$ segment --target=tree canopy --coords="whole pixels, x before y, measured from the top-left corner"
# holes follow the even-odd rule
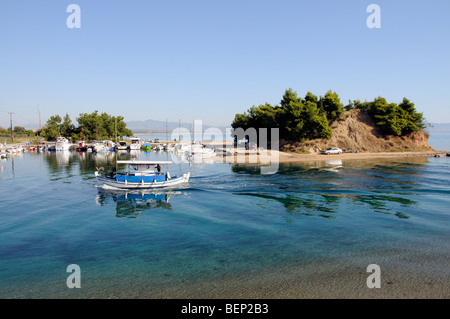
[[[304,140],[316,138],[330,138],[332,133],[327,118],[327,111],[337,114],[338,104],[342,112],[342,106],[337,95],[331,91],[327,93],[326,99],[319,98],[310,92],[307,93],[304,99],[300,98],[297,93],[291,89],[287,89],[284,93],[279,105],[273,106],[267,103],[263,105],[255,106],[251,107],[248,111],[242,114],[236,114],[235,118],[232,124],[233,129],[242,128],[245,130],[252,127],[257,128],[279,128],[280,138],[288,140]],[[321,100],[326,107],[321,108],[319,104]]]
[[[341,102],[338,94],[330,90],[322,96],[318,97],[309,91],[304,98],[300,98],[297,93],[291,89],[286,89],[279,105],[273,106],[267,103],[257,106],[253,106],[242,114],[236,114],[231,125],[233,129],[241,128],[245,130],[249,128],[278,128],[280,138],[291,141],[303,141],[318,138],[329,139],[333,135],[329,124],[338,119],[343,112],[356,108],[367,111],[374,120],[377,126],[381,128],[383,134],[400,136],[425,128],[423,114],[416,111],[414,104],[405,98],[400,104],[392,103],[387,103],[386,99],[379,97],[370,102],[350,101],[345,107]]]
[[[117,122],[117,136],[121,137],[126,136],[132,136],[133,132],[126,127],[123,116],[114,117],[106,113],[98,114],[98,112],[89,113],[81,113],[77,119],[78,126],[75,126],[72,122],[68,114],[66,114],[63,119],[58,115],[51,116],[42,130],[41,135],[49,141],[56,140],[56,138],[60,136],[69,137],[73,140],[94,140],[113,139],[116,133],[115,130]]]
[[[345,108],[349,110],[353,108],[361,109],[368,112],[374,120],[376,125],[382,130],[383,134],[387,135],[402,136],[425,128],[426,126],[424,120],[423,114],[416,111],[414,103],[412,103],[405,97],[400,104],[392,103],[388,103],[384,97],[378,97],[370,102],[361,102],[358,100],[351,102]]]

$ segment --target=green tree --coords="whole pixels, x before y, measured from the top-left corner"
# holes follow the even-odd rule
[[[329,121],[333,121],[339,117],[339,116],[343,111],[343,105],[341,102],[338,94],[329,90],[324,96],[320,98],[319,103],[320,107],[326,112],[326,115]]]
[[[287,140],[296,141],[314,138],[331,138],[331,132],[325,112],[321,112],[317,105],[319,99],[309,91],[303,100],[298,97],[298,93],[288,88],[284,93],[279,106],[274,107],[269,104],[259,105],[258,107],[254,106],[242,114],[236,114],[232,124],[233,129],[240,127],[245,130],[249,128],[279,128],[280,138]]]
[[[59,115],[55,115],[50,117],[47,121],[45,125],[42,129],[41,134],[46,140],[51,141],[55,141],[60,135],[59,126],[62,121],[61,117]]]
[[[280,137],[281,137],[287,140],[298,140],[303,138],[303,128],[304,124],[302,114],[304,107],[302,100],[298,97],[297,93],[291,89],[287,89],[284,94],[280,103],[281,108],[277,114],[278,116],[277,120],[280,124]]]
[[[311,102],[317,105],[318,105],[319,101],[318,97],[312,93],[308,91],[306,95],[304,100],[306,101],[304,102]]]
[[[98,114],[98,112],[94,112],[90,114],[82,113],[77,119],[78,124],[79,122],[80,127],[79,134],[77,130],[77,134],[83,135],[86,140],[93,140],[112,139],[115,135],[115,131],[116,121],[117,119],[117,135],[121,138],[125,136],[133,136],[133,132],[126,127],[126,123],[123,121],[124,117],[120,116],[114,117],[106,113]]]
[[[408,99],[404,98],[402,102],[398,105],[394,103],[387,103],[386,98],[379,97],[370,102],[361,104],[360,108],[367,111],[373,118],[377,126],[379,126],[384,134],[389,135],[401,136],[425,128],[423,114],[417,112],[413,104]]]
[[[18,135],[26,135],[26,129],[23,127],[19,126],[15,126],[13,130],[14,133]]]
[[[8,131],[8,130],[2,127],[0,127],[0,135],[3,136],[9,136],[7,135],[11,133],[9,132]]]
[[[37,134],[32,130],[26,130],[26,135],[29,137],[35,136]]]
[[[75,126],[73,125],[69,115],[67,114],[66,114],[63,119],[62,123],[59,127],[59,129],[61,136],[67,137],[71,137],[75,129]]]
[[[122,138],[122,137],[127,136],[133,136],[133,132],[129,129],[126,127],[126,123],[124,121],[124,117],[122,116],[116,116],[118,117],[114,117],[111,119],[114,123],[117,119],[117,135]],[[111,133],[111,137],[113,136]]]
[[[416,111],[414,103],[411,103],[408,99],[404,98],[402,102],[398,105],[400,109],[404,111],[404,115],[403,115],[406,120],[406,124],[403,128],[402,132],[405,134],[424,129],[426,126],[424,120],[423,114]]]
[[[319,107],[318,109],[317,103],[310,101],[306,101],[305,106],[304,119],[305,127],[303,139],[309,139],[320,138],[329,139],[332,135],[332,131],[328,124],[328,121],[325,113],[321,113]]]
[[[117,121],[117,135],[120,137],[129,136],[133,136],[133,132],[126,127],[123,116],[114,117],[106,113],[98,114],[98,112],[89,113],[83,113],[77,118],[78,126],[75,126],[72,122],[68,114],[65,115],[63,120],[59,115],[51,116],[46,124],[37,134],[43,136],[46,140],[53,141],[59,136],[70,137],[73,141],[82,140],[92,140],[113,139],[115,135],[116,119]]]

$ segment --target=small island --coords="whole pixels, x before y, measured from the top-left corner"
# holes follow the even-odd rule
[[[273,106],[267,103],[263,105],[254,106],[242,114],[237,113],[231,125],[235,130],[239,128],[246,130],[250,128],[278,128],[279,132],[279,158],[281,162],[292,161],[329,159],[329,157],[321,155],[321,151],[333,147],[337,147],[343,150],[342,154],[332,156],[343,158],[395,157],[402,156],[434,156],[445,152],[435,151],[428,143],[429,134],[424,131],[426,124],[422,113],[417,112],[415,105],[406,98],[400,103],[388,103],[384,97],[378,97],[369,102],[357,100],[351,101],[346,105],[342,104],[338,94],[330,90],[323,96],[318,97],[309,91],[304,98],[298,97],[298,93],[288,88],[284,94],[279,105]]]

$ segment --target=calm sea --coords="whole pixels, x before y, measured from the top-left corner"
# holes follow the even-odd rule
[[[293,269],[308,269],[307,275],[329,274],[338,269],[350,274],[357,268],[362,275],[361,289],[365,289],[366,267],[370,264],[379,264],[382,269],[404,269],[405,273],[426,277],[431,288],[434,281],[449,280],[448,260],[450,253],[450,157],[426,157],[281,164],[276,175],[261,175],[257,166],[221,163],[177,164],[170,168],[172,175],[190,170],[192,178],[188,186],[177,189],[138,193],[106,190],[98,187],[94,174],[96,167],[112,168],[116,157],[73,152],[41,153],[29,152],[0,161],[0,298],[112,298],[222,296],[226,282],[245,277],[235,289],[243,299],[258,296],[256,284],[274,289],[282,296],[283,287],[276,281]],[[77,264],[81,270],[81,288],[68,289],[66,282],[69,274],[67,266]],[[449,150],[448,136],[429,139],[432,146]],[[139,159],[167,159],[166,153],[140,152]],[[120,159],[131,158],[126,153]],[[397,280],[390,278],[388,284]]]

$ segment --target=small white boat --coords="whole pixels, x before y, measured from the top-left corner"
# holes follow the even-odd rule
[[[103,142],[94,142],[91,144],[92,150],[93,152],[99,154],[103,154],[107,152],[109,150]]]
[[[55,150],[58,151],[67,151],[71,149],[72,145],[67,138],[62,137],[58,137],[55,144]]]
[[[172,152],[174,149],[174,145],[172,144],[167,143],[169,144],[163,144],[163,150],[167,152]]]
[[[211,148],[203,146],[200,142],[196,141],[192,142],[194,143],[188,144],[178,144],[175,148],[174,150],[177,155],[181,157],[185,157],[190,160],[194,158],[198,160],[199,159],[204,159],[214,157],[217,155],[215,150]]]
[[[119,141],[118,145],[117,143],[115,147],[117,151],[126,150],[128,150],[128,146],[126,142],[124,141]]]
[[[139,150],[141,149],[141,145],[140,138],[131,138],[131,141],[129,147],[130,150]]]
[[[109,186],[124,189],[145,189],[166,187],[170,187],[189,182],[190,172],[177,176],[172,177],[168,171],[162,173],[161,170],[160,165],[165,165],[174,164],[170,161],[139,161],[127,160],[125,161],[117,161],[117,164],[128,164],[128,171],[125,173],[117,173],[114,167],[110,173],[104,173],[102,168],[98,169],[95,173],[96,180]],[[160,168],[155,170],[155,165]]]
[[[157,144],[156,146],[155,144],[154,150],[159,152],[160,151],[164,150],[163,149],[163,147],[161,145]]]
[[[181,143],[175,146],[174,151],[178,156],[185,156],[188,158],[197,157],[206,158],[213,157],[217,155],[214,149],[203,146],[200,142],[196,141],[190,144],[182,143]]]

